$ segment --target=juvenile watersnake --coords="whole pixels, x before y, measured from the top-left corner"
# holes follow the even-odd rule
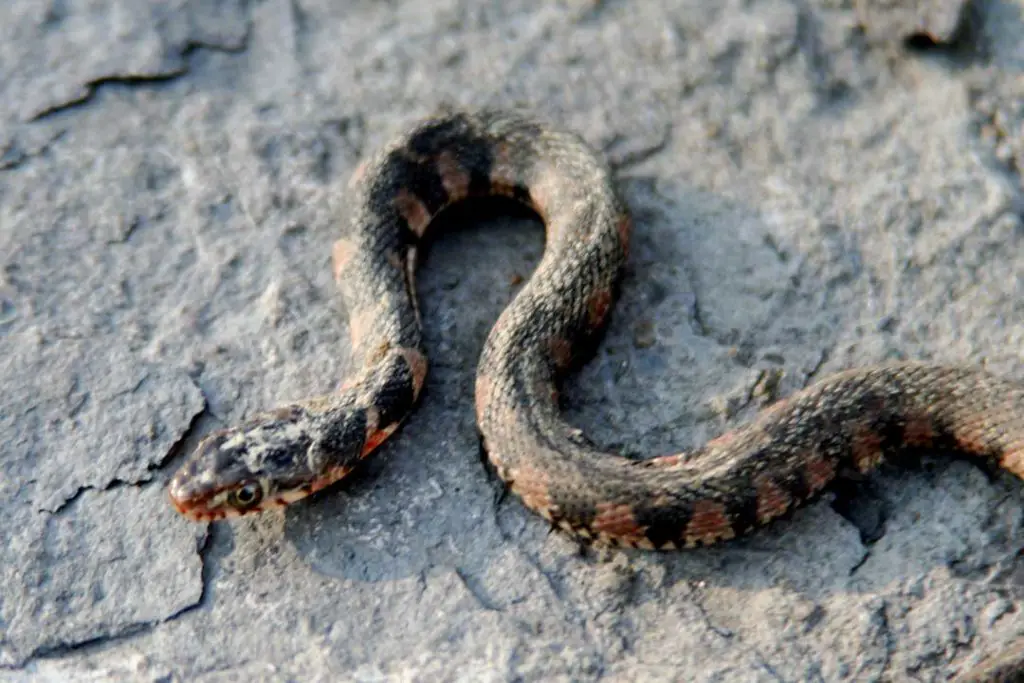
[[[451,204],[470,197],[506,196],[535,210],[546,225],[546,246],[539,265],[490,330],[480,357],[475,386],[476,418],[483,447],[495,472],[527,506],[557,526],[600,544],[658,549],[706,545],[740,536],[813,498],[842,471],[868,472],[886,456],[916,449],[946,449],[981,457],[1024,478],[1024,386],[973,368],[901,363],[846,371],[827,378],[763,410],[753,421],[691,452],[638,460],[600,451],[559,415],[558,380],[591,354],[613,305],[628,250],[632,222],[606,165],[581,138],[524,115],[499,111],[447,112],[420,122],[363,163],[351,182],[347,228],[333,248],[334,275],[349,316],[354,372],[335,393],[282,407],[208,436],[173,476],[168,489],[177,511],[194,520],[213,520],[283,506],[336,482],[390,435],[416,405],[427,370],[414,284],[416,251],[433,217]]]

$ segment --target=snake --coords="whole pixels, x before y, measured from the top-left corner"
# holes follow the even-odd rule
[[[545,246],[539,261],[487,333],[476,370],[474,398],[477,431],[487,467],[532,511],[571,535],[597,545],[658,550],[707,546],[739,537],[782,517],[817,497],[838,477],[874,471],[882,462],[918,452],[945,451],[965,455],[1024,478],[1024,384],[974,366],[895,361],[838,371],[764,407],[748,422],[690,451],[640,458],[604,451],[562,416],[560,389],[565,378],[595,355],[621,288],[634,223],[608,163],[578,134],[520,109],[450,109],[420,119],[362,161],[348,185],[347,217],[332,250],[333,276],[349,320],[350,370],[334,392],[267,411],[205,436],[170,479],[167,492],[177,512],[194,521],[212,521],[284,507],[338,482],[391,435],[417,405],[428,372],[415,279],[418,252],[423,251],[436,215],[464,200],[525,205],[545,225]]]

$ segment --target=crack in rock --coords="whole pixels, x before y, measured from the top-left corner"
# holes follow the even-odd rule
[[[197,50],[202,49],[227,53],[239,53],[245,50],[246,39],[238,46],[225,46],[205,44],[201,42],[188,42],[179,53],[180,62],[164,69],[147,73],[135,73],[113,74],[91,79],[81,84],[78,91],[68,97],[48,104],[28,114],[27,121],[36,122],[88,103],[102,86],[112,84],[135,86],[164,83],[177,79],[189,72],[188,57]]]

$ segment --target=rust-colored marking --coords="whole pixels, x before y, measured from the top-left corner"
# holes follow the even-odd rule
[[[755,419],[758,421],[775,419],[790,407],[791,399],[786,398],[777,400],[767,405],[760,411]]]
[[[477,375],[475,385],[475,394],[474,399],[475,403],[476,415],[478,422],[482,420],[484,412],[491,402],[494,388],[494,383],[492,378],[486,369],[481,369]]]
[[[539,171],[536,177],[531,178],[528,188],[533,209],[539,214],[546,225],[552,209],[557,204],[561,177],[556,169],[546,166]]]
[[[348,185],[349,189],[353,189],[365,178],[368,167],[368,160],[360,163],[354,170],[350,177]]]
[[[403,188],[398,192],[393,201],[395,206],[411,231],[419,237],[423,236],[431,219],[430,214],[426,206],[418,197]]]
[[[953,428],[953,436],[960,448],[969,453],[977,455],[987,455],[991,453],[993,444],[1005,441],[1005,435],[1000,436],[999,429],[994,428],[992,417],[988,414],[982,412],[971,416],[963,416],[958,419],[958,423]]]
[[[398,350],[404,357],[412,375],[413,389],[414,399],[418,397],[424,384],[428,369],[428,362],[426,356],[422,353],[415,349],[410,347],[403,347]]]
[[[988,445],[984,430],[972,425],[967,427],[960,426],[955,429],[953,435],[958,447],[964,452],[974,454],[982,454],[986,453]]]
[[[313,482],[310,488],[312,493],[317,492],[331,485],[347,475],[352,471],[352,467],[344,466],[340,466],[331,469],[323,476]]]
[[[448,150],[444,150],[437,159],[437,170],[450,202],[457,201],[469,196],[470,176],[462,166],[454,154]]]
[[[569,367],[572,360],[572,347],[570,342],[566,339],[558,337],[553,337],[548,340],[548,346],[550,355],[556,367],[560,370],[564,370]]]
[[[505,308],[498,317],[494,324],[492,325],[491,330],[488,336],[493,336],[501,333],[504,329],[508,327],[511,316],[509,313],[510,308]]]
[[[684,538],[687,545],[709,544],[735,537],[735,533],[729,520],[723,504],[707,499],[695,501],[692,514],[684,532]]]
[[[554,520],[553,514],[551,510],[547,508],[544,508],[537,511],[539,515],[549,522],[553,522]]]
[[[903,440],[906,445],[914,447],[931,447],[936,436],[936,432],[930,419],[926,417],[909,418],[903,428]]]
[[[491,194],[512,198],[515,196],[515,189],[519,184],[515,167],[512,161],[511,149],[507,143],[498,143],[493,150],[494,157],[489,177],[490,189]]]
[[[684,459],[684,454],[674,454],[657,457],[647,460],[645,464],[650,467],[663,468],[671,468],[680,465]]]
[[[490,190],[492,195],[514,198],[516,185],[513,178],[503,178],[492,173],[490,179]]]
[[[340,280],[345,269],[352,261],[358,252],[356,244],[350,238],[342,238],[335,241],[332,250],[333,274],[336,281]]]
[[[630,247],[630,243],[632,228],[632,218],[627,214],[623,214],[619,219],[616,225],[616,229],[619,237],[621,247],[625,256],[628,257]]]
[[[373,326],[376,319],[376,311],[372,308],[366,308],[366,309],[354,311],[349,320],[350,334],[350,339],[353,350],[360,348],[366,340],[373,329]]]
[[[708,449],[720,449],[726,447],[736,439],[736,431],[729,431],[707,442],[706,447]]]
[[[597,328],[602,325],[610,308],[612,300],[612,294],[610,289],[602,288],[592,293],[587,301],[588,319],[589,323],[592,328]]]
[[[765,524],[772,520],[785,514],[789,509],[793,501],[788,493],[768,476],[762,475],[755,480],[757,503],[757,520],[759,524]]]
[[[999,462],[1000,466],[1021,478],[1024,478],[1024,443],[1018,442],[1011,445],[1001,456]]]
[[[380,412],[376,409],[372,407],[366,410],[366,436],[363,449],[360,457],[365,457],[387,439],[397,428],[399,424],[397,421],[386,425],[380,425]]]
[[[520,466],[511,470],[512,482],[511,486],[515,493],[520,496],[524,504],[533,510],[552,509],[553,507],[549,491],[549,477],[542,471],[529,466]]]
[[[809,493],[814,493],[819,491],[825,487],[834,477],[836,471],[835,464],[826,459],[814,454],[812,454],[807,460],[804,465],[804,476],[809,489]]]
[[[383,443],[390,435],[393,430],[385,429],[378,429],[369,434],[367,437],[363,447],[361,457],[365,457],[367,455]]]
[[[855,428],[851,443],[851,454],[854,464],[861,473],[866,473],[876,468],[882,460],[882,438],[868,427],[859,426]]]
[[[599,503],[596,507],[597,513],[590,526],[593,530],[599,534],[625,539],[636,539],[644,537],[646,529],[638,524],[634,516],[632,506],[627,504]]]

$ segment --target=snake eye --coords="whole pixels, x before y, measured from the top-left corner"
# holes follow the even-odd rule
[[[259,503],[263,495],[262,489],[258,483],[254,482],[250,482],[231,493],[228,498],[228,502],[232,507],[242,510],[250,508]]]

